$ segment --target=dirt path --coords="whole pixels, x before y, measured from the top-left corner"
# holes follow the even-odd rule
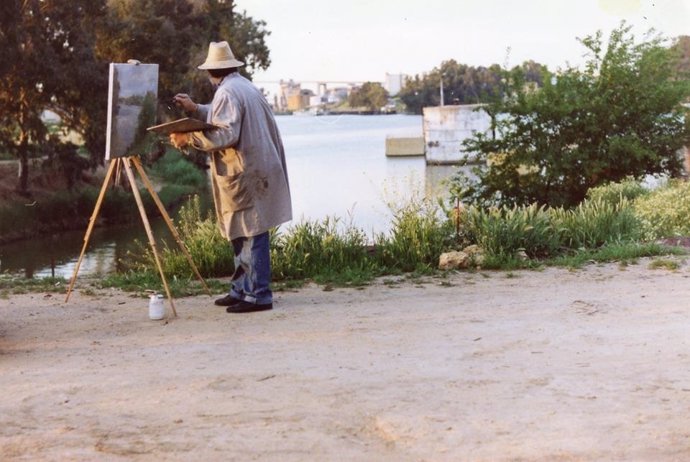
[[[66,306],[61,296],[23,295],[0,300],[0,446],[1,460],[272,461],[338,460],[377,461],[677,461],[690,460],[690,270],[685,262],[679,271],[652,270],[645,261],[623,269],[613,264],[572,272],[558,268],[535,272],[459,274],[444,282],[379,284],[360,290],[307,288],[278,295],[273,312],[230,316],[202,296],[177,300],[178,319],[168,323],[147,320],[147,302],[113,291],[88,296],[77,292]]]

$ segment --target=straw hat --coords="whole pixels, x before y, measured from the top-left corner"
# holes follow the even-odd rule
[[[236,59],[227,41],[220,42],[210,42],[208,54],[205,62],[197,68],[202,70],[236,68],[244,65],[244,63]]]

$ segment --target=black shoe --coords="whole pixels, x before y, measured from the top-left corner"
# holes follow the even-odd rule
[[[264,304],[256,304],[245,301],[239,301],[239,303],[229,306],[226,310],[226,312],[231,313],[246,313],[262,311],[271,310],[272,308],[272,303]]]
[[[235,298],[234,298],[229,294],[227,294],[227,295],[221,298],[214,301],[214,304],[218,306],[233,306],[238,304],[242,302],[243,301]]]

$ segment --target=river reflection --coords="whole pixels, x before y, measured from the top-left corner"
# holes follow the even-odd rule
[[[84,242],[85,231],[70,231],[46,237],[15,242],[0,247],[0,271],[23,274],[27,278],[53,276],[71,278]],[[138,227],[133,225],[118,227],[94,229],[89,241],[89,246],[80,266],[79,274],[102,275],[112,273],[121,269],[121,261],[131,251],[137,252],[148,243],[145,231],[141,222],[137,222]],[[170,240],[171,235],[162,219],[152,219],[151,223],[155,235],[160,241]]]
[[[392,158],[385,157],[385,140],[387,136],[422,136],[422,116],[390,115],[386,116],[324,116],[314,117],[280,116],[277,119],[285,147],[293,205],[293,221],[283,226],[285,230],[304,220],[321,220],[327,217],[340,217],[342,225],[351,224],[362,229],[370,238],[390,230],[392,214],[388,204],[400,205],[423,195],[435,197],[446,193],[445,182],[458,168],[450,166],[427,166],[424,157]],[[81,231],[0,246],[0,271],[20,272],[29,276],[50,276],[71,277],[82,246],[85,231]],[[138,222],[126,227],[94,230],[87,253],[81,265],[79,274],[106,274],[118,270],[118,260],[135,247],[133,243],[135,239],[147,244],[143,225]],[[161,220],[151,220],[156,238],[169,238],[169,232]]]

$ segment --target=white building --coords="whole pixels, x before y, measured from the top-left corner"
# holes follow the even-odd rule
[[[385,77],[384,87],[388,92],[390,96],[394,96],[398,94],[404,85],[407,78],[404,74],[392,74],[386,73],[386,79]]]

